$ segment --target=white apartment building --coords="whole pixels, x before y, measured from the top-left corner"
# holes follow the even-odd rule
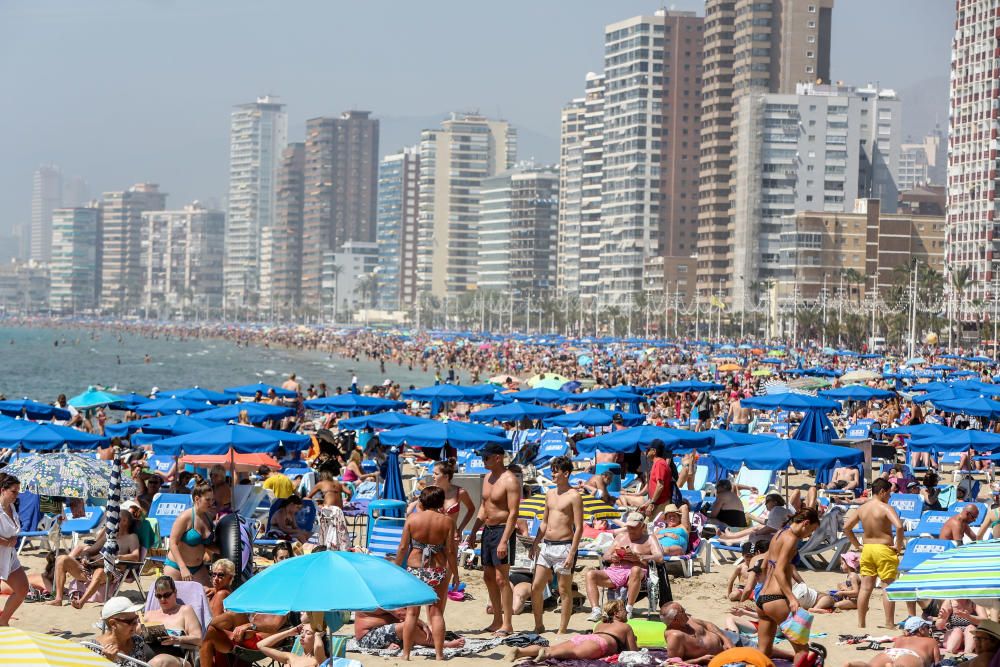
[[[64,314],[72,314],[97,308],[101,285],[100,259],[101,240],[100,236],[101,220],[101,209],[95,206],[76,208],[57,208],[53,212],[49,289],[49,302],[53,311]]]
[[[143,306],[148,310],[169,312],[182,309],[213,310],[222,307],[222,297],[225,215],[223,211],[207,209],[195,202],[180,210],[147,212],[142,214],[143,233],[142,246],[144,276],[143,287]]]
[[[53,214],[54,210],[62,206],[63,182],[61,171],[55,165],[42,165],[33,174],[32,208],[30,232],[30,259],[42,262],[48,261],[51,256]]]
[[[228,209],[225,234],[226,242],[224,265],[224,302],[230,308],[250,305],[255,302],[259,293],[260,247],[262,230],[272,226],[276,204],[277,175],[281,154],[287,143],[287,115],[282,104],[272,97],[264,95],[255,102],[237,106],[230,116],[230,153]]]

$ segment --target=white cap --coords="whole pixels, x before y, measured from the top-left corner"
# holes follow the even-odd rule
[[[142,507],[134,500],[130,500],[121,504],[120,509],[122,511],[128,511],[133,508],[136,508],[142,511]]]
[[[111,598],[104,603],[101,614],[102,620],[106,620],[123,613],[135,613],[143,609],[143,605],[132,602],[129,598],[122,596],[117,596]]]

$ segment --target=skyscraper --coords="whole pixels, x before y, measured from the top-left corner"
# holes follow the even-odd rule
[[[230,143],[230,172],[224,267],[224,302],[229,307],[255,306],[259,297],[260,243],[262,231],[272,225],[276,203],[276,177],[281,152],[287,144],[287,116],[282,105],[273,96],[263,96],[255,102],[237,106],[231,114]]]
[[[301,274],[303,227],[305,143],[291,143],[282,152],[277,178],[277,199],[275,221],[273,225],[262,232],[261,254],[261,295],[260,308],[262,312],[288,313],[297,311],[301,304]]]
[[[946,277],[969,271],[961,293],[952,286],[952,279],[945,279],[954,303],[961,299],[967,304],[978,298],[992,304],[1000,261],[1000,233],[998,207],[997,135],[1000,131],[1000,80],[995,74],[1000,67],[1000,44],[997,39],[1000,23],[996,2],[989,0],[958,0],[950,84],[950,117],[947,181],[946,254]],[[967,318],[958,307],[958,318]]]
[[[740,99],[749,92],[794,93],[796,84],[830,80],[830,46],[833,0],[706,0],[705,11],[701,145],[699,193],[698,254],[698,287],[703,294],[711,294],[720,289],[729,296],[733,286],[732,239],[740,222],[732,218],[731,207],[733,181],[738,175],[732,152],[740,140],[737,130]]]
[[[379,170],[377,211],[377,240],[379,257],[378,290],[378,304],[380,308],[391,310],[406,309],[416,303],[416,284],[417,234],[420,162],[416,147],[408,147],[382,158]]]
[[[560,296],[580,295],[581,237],[583,167],[583,148],[585,136],[585,98],[578,98],[573,100],[562,109],[560,134],[559,191],[557,243],[557,291]]]
[[[371,243],[375,241],[378,161],[379,121],[370,117],[368,111],[347,111],[337,118],[316,118],[308,120],[306,125],[302,259],[302,300],[305,307],[318,308],[321,301],[321,278],[324,253],[337,253],[348,242]]]
[[[122,191],[104,193],[102,202],[101,261],[101,309],[119,314],[126,314],[141,306],[144,280],[142,248],[143,228],[142,213],[149,211],[159,211],[165,209],[166,193],[161,193],[157,184],[143,183]]]
[[[30,259],[45,262],[51,258],[53,211],[62,206],[62,175],[58,167],[51,165],[42,165],[34,172],[33,181],[31,228],[30,241]]]
[[[50,286],[49,303],[53,311],[64,314],[76,313],[97,308],[101,287],[101,209],[95,207],[56,208],[53,212],[53,218],[50,269]]]
[[[150,211],[142,213],[142,263],[143,307],[167,316],[173,311],[207,311],[220,309],[222,298],[225,215],[223,211],[208,209],[195,202],[180,210],[164,211]]]
[[[478,289],[516,295],[521,300],[530,300],[531,296],[552,292],[556,281],[556,263],[551,260],[556,253],[557,237],[559,173],[551,168],[537,168],[532,165],[520,165],[481,180],[478,234]]]
[[[516,158],[516,130],[505,121],[489,119],[481,115],[453,113],[450,119],[443,121],[440,130],[423,130],[419,149],[421,166],[419,192],[418,291],[441,297],[454,297],[475,289],[477,277],[479,202],[479,190],[482,179],[512,167]]]

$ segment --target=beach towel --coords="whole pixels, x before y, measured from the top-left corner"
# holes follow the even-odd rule
[[[348,550],[351,546],[351,542],[344,513],[340,507],[332,506],[323,506],[318,511],[318,542],[333,551]]]
[[[538,634],[532,633],[516,633],[506,637],[493,637],[486,639],[466,638],[465,645],[460,648],[444,648],[444,654],[446,659],[462,656],[469,656],[481,654],[501,645],[520,647],[532,645],[548,646],[549,642]],[[347,652],[357,652],[382,657],[396,657],[401,653],[401,649],[365,649],[360,647],[355,639],[350,639],[347,644]],[[411,650],[411,655],[428,656],[432,658],[435,654],[434,649],[430,647],[416,646]]]

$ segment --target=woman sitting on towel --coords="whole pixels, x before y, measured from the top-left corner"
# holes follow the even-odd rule
[[[514,658],[529,657],[540,663],[548,658],[559,660],[597,660],[626,651],[638,651],[636,635],[628,622],[624,601],[614,600],[604,605],[602,618],[592,633],[578,634],[566,641],[547,648],[534,645],[515,649],[510,657]]]

